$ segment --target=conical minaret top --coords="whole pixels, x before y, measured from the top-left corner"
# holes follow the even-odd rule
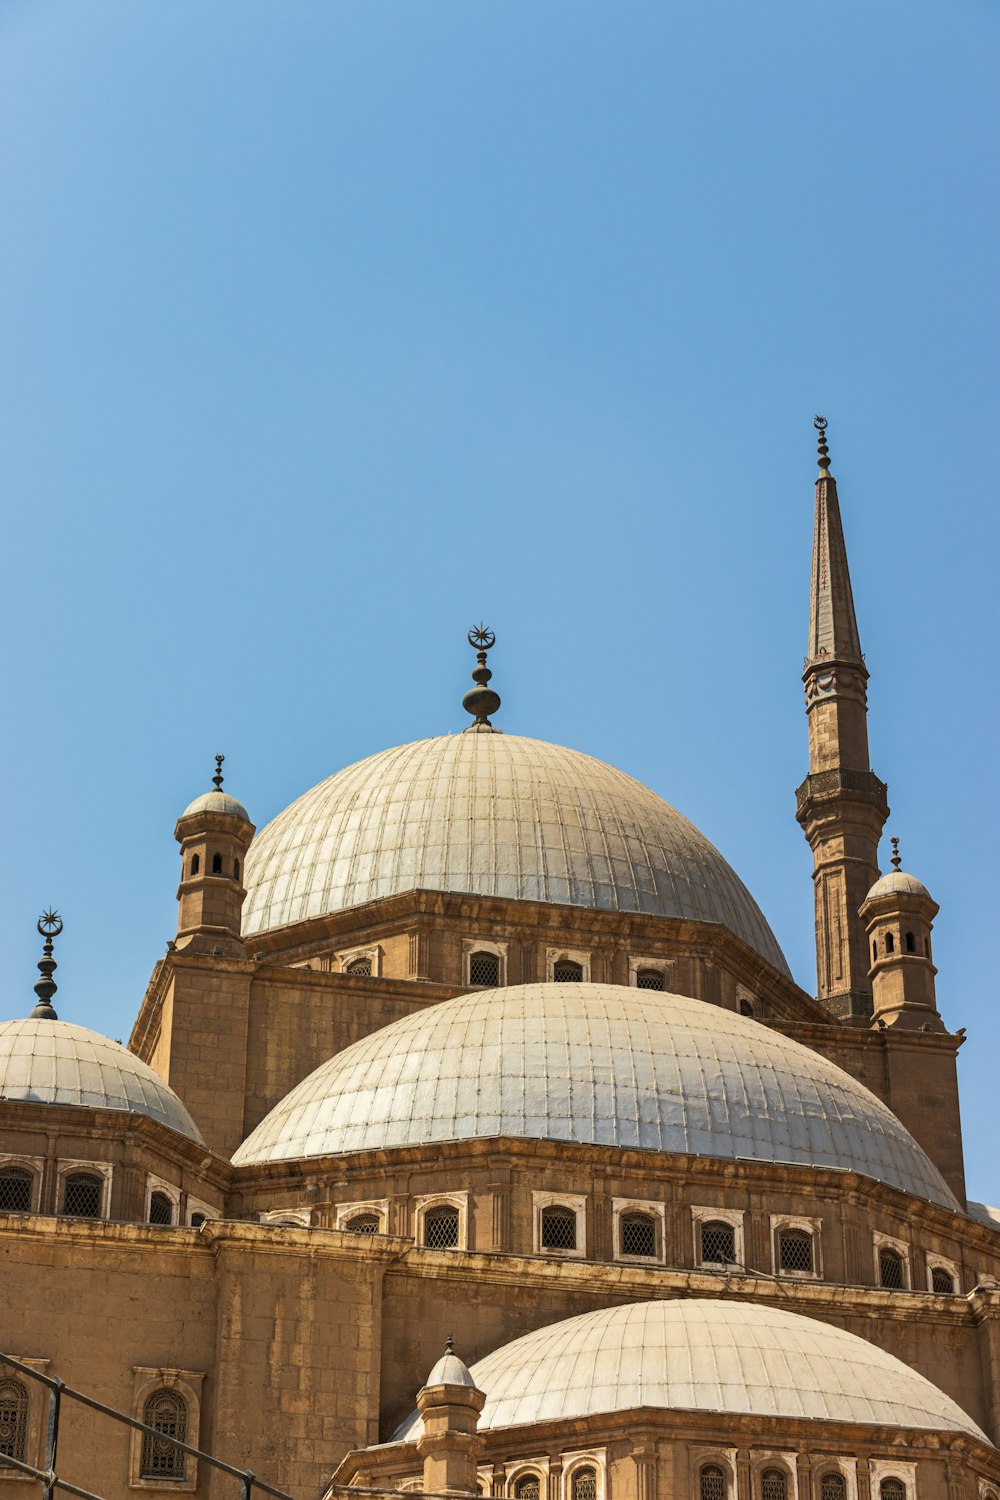
[[[826,436],[827,420],[818,415],[814,422],[818,435],[818,462],[820,470],[816,485],[809,631],[806,670],[834,662],[849,663],[867,679],[855,612],[836,484],[828,466],[829,458]]]

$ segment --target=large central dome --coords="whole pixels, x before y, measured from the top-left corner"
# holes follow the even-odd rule
[[[303,795],[262,830],[248,850],[243,930],[250,935],[418,888],[565,904],[595,909],[691,919],[723,925],[783,973],[790,972],[775,938],[749,891],[713,845],[675,809],[633,778],[580,752],[523,737],[488,733],[464,733],[411,743],[379,753],[345,769]]]

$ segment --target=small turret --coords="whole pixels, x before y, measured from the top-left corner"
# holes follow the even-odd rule
[[[871,961],[870,976],[872,982],[874,1023],[878,1026],[940,1031],[945,1029],[936,1005],[935,980],[936,970],[932,962],[930,937],[933,921],[939,910],[923,883],[901,869],[898,838],[893,838],[892,870],[874,883],[859,911],[865,921]]]
[[[452,1339],[449,1335],[444,1356],[434,1365],[423,1388],[417,1394],[417,1404],[425,1429],[415,1445],[424,1462],[423,1489],[430,1492],[475,1495],[477,1490],[477,1459],[482,1441],[478,1434],[478,1421],[487,1397],[479,1391],[467,1366],[454,1353]]]
[[[175,947],[177,951],[240,958],[246,956],[241,934],[241,910],[246,893],[242,881],[245,856],[255,830],[243,805],[222,790],[222,755],[217,755],[214,790],[196,798],[179,817],[174,834],[181,846],[182,874],[177,896],[179,902],[178,925]]]

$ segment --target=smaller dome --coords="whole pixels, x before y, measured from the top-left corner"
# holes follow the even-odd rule
[[[444,1384],[476,1389],[475,1382],[469,1369],[461,1359],[449,1349],[435,1364],[426,1379],[425,1386],[430,1387]]]
[[[0,1098],[8,1100],[98,1108],[144,1115],[203,1145],[202,1137],[188,1110],[171,1088],[143,1061],[120,1044],[79,1025],[48,1019],[24,1019],[0,1022]]]
[[[249,814],[239,801],[225,792],[214,790],[194,799],[181,814],[181,818],[204,812],[217,813],[236,816],[250,823]]]
[[[930,894],[924,885],[912,875],[902,870],[892,870],[876,881],[867,894],[865,901],[871,901],[893,895],[919,896],[931,900]]]

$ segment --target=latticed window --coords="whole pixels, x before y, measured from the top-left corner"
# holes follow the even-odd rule
[[[64,1184],[62,1212],[65,1215],[92,1218],[101,1218],[103,1183],[101,1177],[88,1173],[73,1173],[66,1178]]]
[[[735,1231],[733,1226],[721,1221],[708,1221],[703,1223],[700,1228],[701,1259],[703,1263],[718,1264],[736,1264]]]
[[[635,1212],[621,1215],[620,1224],[620,1246],[622,1255],[654,1257],[656,1253],[656,1222],[650,1215]]]
[[[345,1223],[343,1227],[348,1232],[361,1235],[371,1235],[379,1233],[381,1228],[381,1223],[379,1215],[375,1213],[363,1213],[354,1216]]]
[[[665,990],[665,980],[663,972],[657,969],[649,968],[642,968],[637,971],[636,980],[636,988],[661,992]]]
[[[761,1500],[787,1500],[787,1477],[783,1469],[770,1468],[763,1471],[761,1478]]]
[[[163,1225],[170,1226],[173,1222],[173,1205],[167,1194],[160,1192],[153,1192],[150,1198],[148,1222],[154,1225]]]
[[[544,1208],[541,1217],[541,1244],[544,1249],[575,1249],[577,1237],[576,1232],[577,1216],[573,1210],[560,1204]]]
[[[895,1250],[888,1247],[882,1247],[879,1253],[879,1279],[881,1287],[888,1289],[899,1290],[904,1289],[905,1282],[902,1256]]]
[[[33,1182],[33,1174],[28,1169],[12,1166],[0,1170],[0,1212],[30,1212]]]
[[[847,1500],[846,1482],[842,1474],[836,1471],[826,1473],[822,1477],[820,1488],[820,1500]]]
[[[361,957],[348,964],[345,972],[350,975],[357,977],[372,977],[373,969],[371,957]]]
[[[955,1290],[954,1278],[946,1269],[935,1266],[932,1270],[932,1290],[936,1293],[948,1295],[954,1294]]]
[[[813,1272],[814,1268],[812,1235],[808,1232],[800,1229],[784,1229],[778,1233],[778,1258],[780,1270],[794,1272]]]
[[[457,1208],[448,1205],[429,1210],[424,1216],[424,1230],[423,1243],[427,1248],[446,1248],[457,1247],[459,1240],[459,1212]]]
[[[575,1470],[572,1477],[572,1500],[597,1500],[597,1473],[591,1466]]]
[[[186,1478],[186,1455],[168,1439],[173,1438],[181,1442],[187,1442],[188,1414],[187,1404],[180,1394],[172,1390],[160,1390],[153,1393],[145,1403],[142,1420],[145,1424],[156,1429],[159,1436],[147,1433],[143,1435],[140,1465],[140,1478]]]
[[[568,959],[560,959],[553,964],[553,978],[555,982],[566,983],[577,983],[582,981],[584,973],[583,966],[578,962]]]
[[[483,987],[498,987],[500,983],[500,958],[495,954],[484,951],[478,951],[471,954],[469,962],[469,981],[471,985]]]
[[[882,1480],[880,1486],[880,1500],[906,1500],[906,1489],[904,1483],[898,1478],[890,1477]]]
[[[2,1378],[0,1382],[0,1454],[26,1462],[29,1398],[27,1389],[20,1381],[12,1378]]]
[[[523,1476],[516,1481],[514,1490],[515,1500],[539,1500],[540,1492],[540,1481],[537,1475],[532,1474]]]
[[[712,1464],[702,1466],[699,1475],[699,1500],[725,1500],[726,1494],[725,1474],[720,1466]]]

